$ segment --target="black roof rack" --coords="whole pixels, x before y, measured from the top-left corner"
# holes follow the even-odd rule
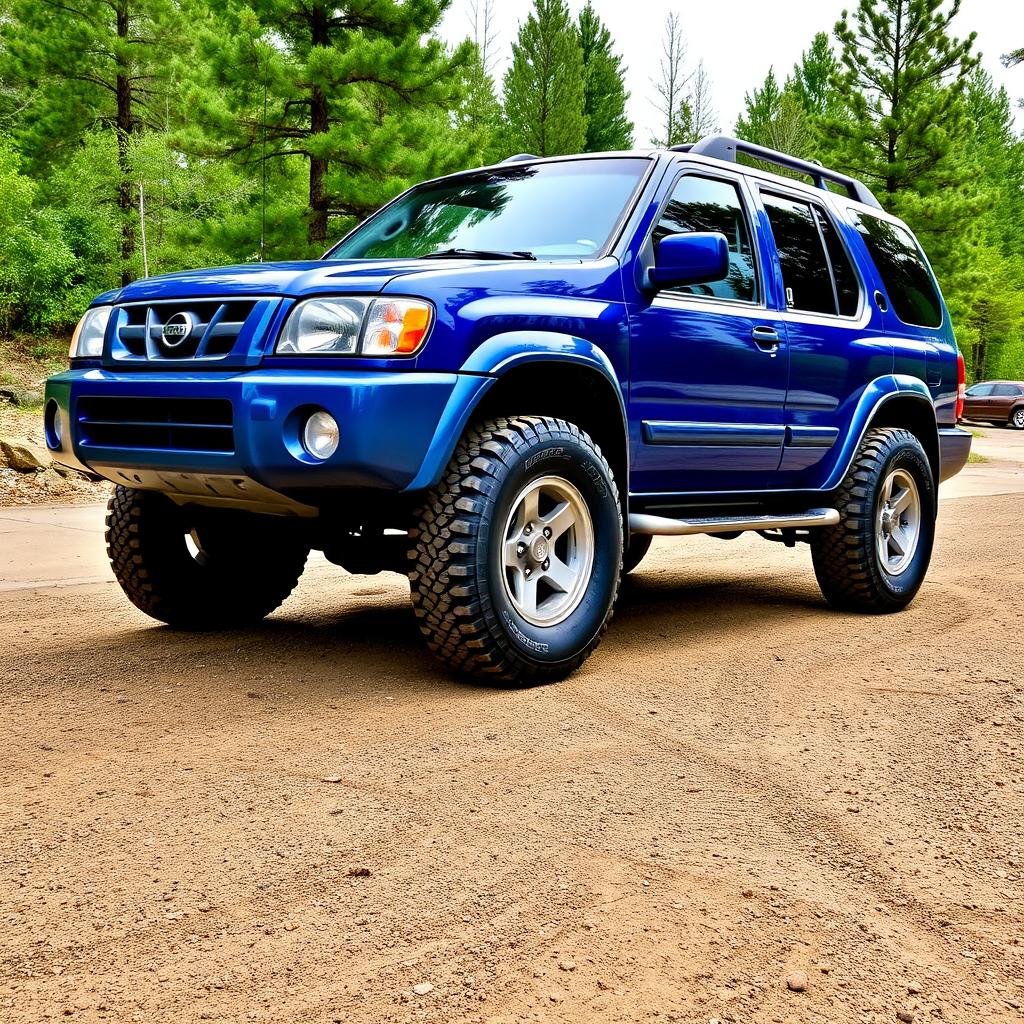
[[[818,188],[827,190],[827,180],[845,187],[851,198],[866,205],[881,209],[881,205],[867,186],[858,179],[823,167],[819,164],[797,158],[784,153],[728,136],[716,135],[706,137],[695,143],[672,146],[669,150],[704,156],[728,162],[736,162],[737,155],[741,154],[790,169],[809,176]]]
[[[533,154],[525,153],[520,153],[508,157],[501,162],[505,164],[530,160],[540,159]]]

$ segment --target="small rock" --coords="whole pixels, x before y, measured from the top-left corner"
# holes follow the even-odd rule
[[[372,873],[368,867],[362,866],[352,866],[348,868],[347,875],[350,877],[369,877]]]
[[[430,982],[424,982],[415,985],[412,990],[415,995],[422,996],[426,995],[433,991],[434,987]]]
[[[49,454],[44,448],[7,439],[0,439],[0,452],[2,464],[12,469],[23,472],[32,472],[48,468],[52,461]]]
[[[559,969],[565,972],[572,972],[576,970],[576,963],[567,959],[559,962],[558,965]]]
[[[342,783],[343,777],[340,775],[328,775],[321,778],[321,782],[332,784]]]
[[[914,980],[909,982],[907,987],[908,993],[913,995],[920,994],[923,990],[923,985],[918,981]]]
[[[899,1011],[896,1015],[897,1020],[903,1024],[912,1024],[915,1019],[914,1013],[910,1011]]]
[[[802,971],[794,971],[786,976],[786,985],[789,990],[795,992],[805,992],[808,988],[808,978],[806,973]]]

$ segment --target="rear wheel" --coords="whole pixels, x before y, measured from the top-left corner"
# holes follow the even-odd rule
[[[824,596],[832,606],[845,610],[879,613],[897,611],[909,604],[922,585],[930,560],[935,532],[936,492],[930,464],[917,436],[896,427],[869,430],[837,495],[836,504],[842,518],[838,526],[813,531],[812,554],[815,573]]]
[[[1024,404],[1012,411],[1009,421],[1011,426],[1012,427],[1019,430],[1024,430]]]
[[[593,441],[575,425],[551,417],[521,416],[491,420],[468,432],[454,454],[441,484],[430,494],[412,534],[410,577],[415,614],[430,649],[446,664],[463,674],[509,683],[527,684],[554,681],[571,673],[594,651],[607,627],[617,592],[622,559],[622,522],[616,486],[610,467]]]
[[[181,509],[163,494],[117,486],[109,502],[106,520],[107,550],[116,579],[133,604],[148,615],[175,627],[202,629],[235,627],[257,622],[279,606],[293,590],[303,570],[310,549],[287,520],[233,511]]]

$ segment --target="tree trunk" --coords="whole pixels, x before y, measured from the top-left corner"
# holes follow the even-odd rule
[[[312,246],[324,246],[327,240],[329,201],[324,183],[330,161],[314,154],[310,159],[308,243]],[[313,85],[311,92],[310,115],[310,135],[314,136],[328,132],[330,123],[328,99],[319,85]],[[310,13],[311,40],[314,46],[326,47],[329,43],[329,35],[327,9],[322,5],[316,5]],[[310,149],[316,151],[315,143]]]
[[[116,80],[118,161],[119,169],[118,202],[121,218],[121,229],[122,285],[128,285],[133,279],[130,265],[135,253],[134,192],[130,178],[130,155],[129,138],[133,130],[131,81],[127,73],[129,69],[120,64]],[[129,19],[127,6],[122,4],[117,7],[117,33],[120,38],[127,38],[129,31]]]

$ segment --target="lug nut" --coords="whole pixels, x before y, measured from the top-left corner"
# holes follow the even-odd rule
[[[532,575],[532,571],[534,571],[530,568],[526,568],[524,571],[524,575],[527,579]]]
[[[545,559],[542,565],[542,570],[547,571],[550,567],[550,559]]]
[[[525,553],[526,549],[526,545],[521,542],[517,544],[517,556],[521,557]]]
[[[531,523],[527,523],[523,532],[527,535],[531,534],[533,530],[533,527]]]
[[[550,527],[545,527],[543,531],[545,538],[550,539],[552,535],[552,531],[551,531]]]

